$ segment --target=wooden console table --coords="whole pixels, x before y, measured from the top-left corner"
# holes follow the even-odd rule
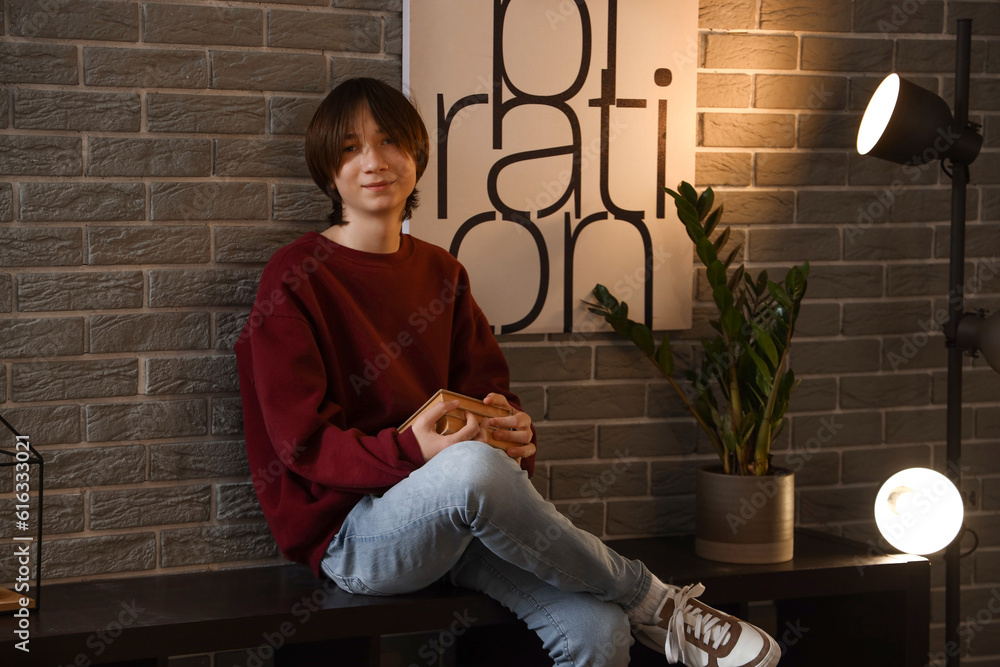
[[[694,555],[694,537],[671,537],[608,541],[609,545],[627,557],[640,559],[659,577],[678,586],[700,581],[707,588],[701,598],[708,604],[745,617],[749,602],[774,601],[773,634],[786,650],[780,667],[811,666],[878,665],[882,667],[923,667],[928,663],[930,612],[930,562],[917,556],[879,554],[865,545],[815,531],[796,530],[794,559],[788,562],[770,565],[735,565],[704,560]],[[646,664],[641,653],[634,651],[633,666]]]

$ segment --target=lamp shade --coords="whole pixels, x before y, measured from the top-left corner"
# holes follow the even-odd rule
[[[1000,317],[997,313],[987,316],[981,312],[964,314],[957,327],[955,341],[959,349],[965,351],[979,352],[988,364],[995,372],[1000,373]]]
[[[958,127],[946,102],[937,95],[895,74],[890,74],[881,83],[872,97],[863,116],[857,139],[857,151],[863,155],[869,155],[900,164],[921,164],[943,159],[969,164],[977,158],[983,139],[973,127]]]
[[[876,523],[883,537],[893,546],[906,553],[922,555],[933,553],[944,548],[954,540],[962,525],[964,514],[963,501],[957,488],[947,477],[935,471],[923,468],[912,468],[897,473],[888,479],[877,494],[874,511]]]

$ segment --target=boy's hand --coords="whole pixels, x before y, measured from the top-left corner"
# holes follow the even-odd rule
[[[413,422],[412,429],[416,438],[425,462],[450,445],[460,442],[474,440],[485,441],[479,425],[471,413],[466,413],[467,423],[461,430],[449,435],[441,435],[437,433],[435,428],[437,421],[447,413],[459,407],[459,401],[448,401],[433,406]]]
[[[484,425],[488,425],[498,429],[492,433],[493,440],[510,442],[511,446],[506,449],[507,456],[517,459],[534,455],[536,450],[535,446],[531,441],[532,436],[531,425],[531,418],[527,413],[520,411],[515,411],[513,415],[507,417],[491,418],[484,420]],[[497,405],[514,409],[509,404],[505,396],[498,393],[491,393],[482,401],[488,405]]]

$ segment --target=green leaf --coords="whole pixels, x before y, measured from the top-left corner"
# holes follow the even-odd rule
[[[724,332],[731,338],[736,338],[739,334],[744,322],[742,315],[734,308],[730,307],[722,311],[720,319]]]
[[[734,299],[732,291],[729,290],[724,283],[714,287],[713,292],[713,298],[721,313],[730,310],[738,312],[734,307]]]
[[[704,219],[708,215],[712,208],[714,201],[714,191],[709,186],[700,196],[697,201],[696,207],[699,213],[701,219]]]
[[[765,385],[761,388],[763,393],[765,394],[769,393],[771,383],[767,378],[771,377],[772,372],[770,368],[766,363],[754,350],[747,348],[746,352],[753,362],[756,367],[758,372],[765,380]]]
[[[679,186],[679,191],[687,202],[691,204],[692,207],[696,208],[698,201],[698,195],[695,189],[688,182],[681,182]]]
[[[740,244],[734,248],[727,257],[724,263],[727,268],[729,267],[742,249],[742,245]]]
[[[768,281],[767,286],[768,290],[777,303],[786,309],[791,310],[793,304],[788,294],[782,286],[777,283]]]
[[[723,207],[721,205],[709,214],[704,224],[704,230],[707,235],[711,235],[714,230],[720,221],[723,213]]]
[[[652,333],[646,325],[642,324],[633,324],[629,332],[629,337],[637,346],[642,351],[648,356],[654,357],[654,342]]]
[[[717,261],[717,253],[715,247],[708,239],[703,237],[697,244],[696,251],[699,258],[706,267],[710,266],[712,262]]]
[[[744,267],[742,265],[736,269],[736,270],[728,281],[727,286],[730,291],[735,291],[738,285],[740,284],[745,271]]]
[[[597,284],[593,290],[593,294],[600,304],[612,312],[618,309],[619,303],[617,299],[613,296],[605,286],[601,284]]]
[[[694,225],[701,229],[700,222],[697,210],[694,205],[683,198],[677,198],[675,202],[678,214],[678,218],[686,225]]]
[[[771,363],[771,367],[777,368],[779,360],[779,354],[775,342],[770,334],[754,322],[751,325],[755,335],[757,344],[764,352],[768,359]]]
[[[721,250],[728,241],[730,237],[731,228],[727,227],[715,240],[713,244],[717,250]]]
[[[707,270],[707,277],[711,286],[715,287],[721,285],[727,284],[726,266],[721,262],[717,260],[708,265]]]
[[[666,375],[672,375],[674,366],[672,353],[669,334],[666,333],[660,345],[656,351],[655,360],[657,364]]]

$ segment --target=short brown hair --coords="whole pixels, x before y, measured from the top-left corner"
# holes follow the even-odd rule
[[[305,155],[308,168],[314,181],[333,202],[333,209],[328,217],[332,224],[344,224],[342,202],[332,183],[334,175],[339,171],[343,145],[348,134],[354,131],[359,112],[366,106],[377,124],[400,148],[411,156],[415,162],[418,181],[427,167],[429,138],[426,128],[417,110],[405,95],[383,82],[373,78],[354,78],[342,82],[331,91],[316,110],[308,127],[305,138]],[[415,188],[407,199],[403,217],[409,217],[419,201]]]

